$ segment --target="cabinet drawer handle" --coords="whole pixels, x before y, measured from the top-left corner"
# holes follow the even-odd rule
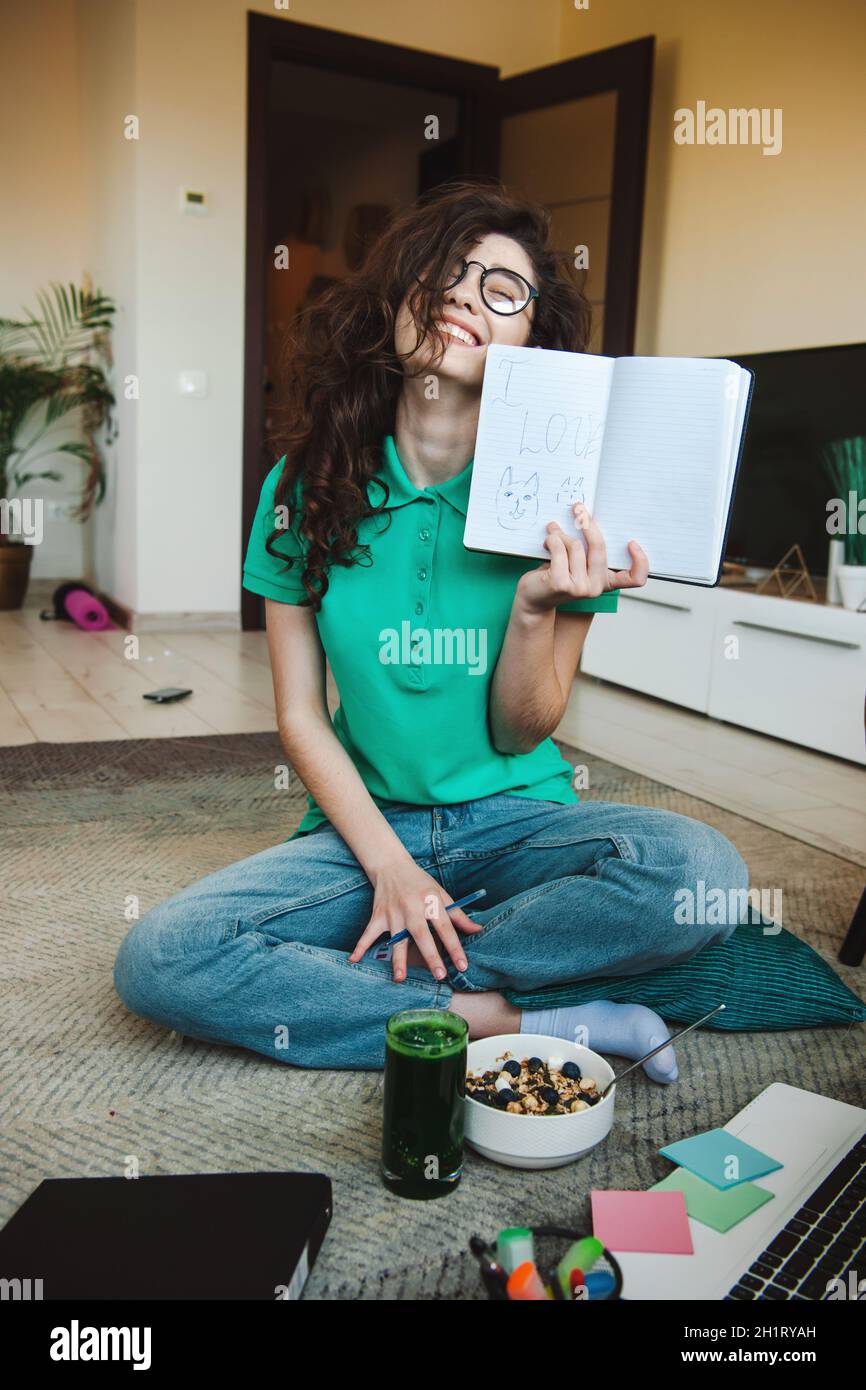
[[[860,644],[839,639],[825,637],[807,633],[797,632],[772,626],[741,620],[735,620],[732,625],[754,630],[774,633],[802,640],[853,650],[860,650]]]
[[[692,611],[690,607],[661,600],[645,596],[637,601],[668,609],[688,613]],[[620,591],[620,597],[628,599],[633,599],[637,600],[637,595],[630,594],[626,592]]]

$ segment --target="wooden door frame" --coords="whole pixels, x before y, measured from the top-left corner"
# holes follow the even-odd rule
[[[634,345],[655,38],[650,36],[501,80],[501,115],[507,116],[615,90],[617,99],[613,178],[606,273],[603,354],[612,356],[631,355]]]
[[[467,177],[496,176],[499,156],[498,115],[499,69],[258,13],[247,12],[248,55],[245,315],[242,516],[242,555],[246,548],[257,508],[261,485],[260,464],[264,427],[266,269],[265,248],[267,177],[267,123],[270,70],[272,61],[288,61],[367,78],[437,91],[459,99],[460,175]],[[241,621],[243,630],[259,629],[259,597],[241,588]]]

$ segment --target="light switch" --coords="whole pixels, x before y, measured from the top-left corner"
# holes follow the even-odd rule
[[[179,376],[179,386],[181,394],[188,397],[199,398],[206,397],[208,393],[208,385],[207,372],[200,370],[187,370],[181,372]]]

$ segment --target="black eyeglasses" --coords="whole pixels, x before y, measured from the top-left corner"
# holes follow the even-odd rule
[[[521,312],[535,299],[540,298],[539,291],[518,273],[499,267],[486,268],[480,262],[467,260],[461,257],[455,260],[448,273],[447,282],[440,287],[433,287],[444,293],[454,288],[466,275],[471,265],[477,265],[482,272],[480,279],[480,291],[482,300],[491,311],[506,316]]]

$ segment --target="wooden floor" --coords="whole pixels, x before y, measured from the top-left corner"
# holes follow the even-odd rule
[[[866,768],[759,734],[581,675],[576,682],[558,736],[592,753],[848,859],[866,866]]]
[[[0,613],[0,744],[107,740],[275,730],[273,690],[264,633],[236,633],[142,634],[137,659],[127,659],[124,646],[130,634],[121,629],[87,634],[65,623],[41,621],[37,610],[28,608],[15,614]],[[177,703],[157,705],[143,699],[144,692],[166,686],[190,686],[194,694]]]
[[[274,730],[273,695],[265,633],[178,633],[140,636],[138,659],[127,659],[125,630],[85,633],[65,623],[41,622],[36,601],[22,611],[0,614],[0,745],[206,735]],[[579,747],[858,863],[866,864],[866,770],[580,676],[558,735]],[[194,694],[177,704],[155,705],[143,699],[143,692],[165,686],[190,686]]]

